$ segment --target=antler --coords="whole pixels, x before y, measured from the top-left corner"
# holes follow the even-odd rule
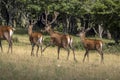
[[[33,19],[33,24],[36,24],[38,20],[39,19]]]
[[[87,32],[92,28],[90,27],[89,27],[85,29],[85,27],[80,27],[82,28],[78,31],[85,32],[86,33]]]
[[[46,25],[47,23],[48,25],[48,21],[47,18],[48,20],[49,11],[46,11],[45,9],[45,20],[42,15],[42,23]]]
[[[30,21],[29,19],[29,24],[33,25],[37,23],[38,20],[36,19],[31,19]]]
[[[89,31],[91,28],[92,27],[88,27],[86,30],[85,28],[85,32]]]
[[[54,13],[53,20],[48,24],[53,24],[51,23],[55,22],[56,19],[59,14],[59,12],[54,11]]]
[[[53,21],[52,19],[51,23],[49,20],[48,22],[48,18],[49,12],[48,13],[45,9],[45,20],[43,16],[42,17],[42,23],[46,25],[49,24],[51,25],[54,21],[55,22],[56,19],[59,14],[59,12],[54,11]]]

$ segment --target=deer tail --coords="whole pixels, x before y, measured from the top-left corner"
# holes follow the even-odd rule
[[[100,47],[102,51],[103,44],[102,40],[101,42],[100,40]]]
[[[10,38],[13,34],[13,31],[15,31],[15,27],[14,29],[13,27],[9,29]]]
[[[39,37],[38,43],[39,42],[41,44],[42,44],[43,38],[43,36]]]
[[[72,44],[73,40],[71,36],[69,36],[68,39],[68,43],[71,48],[72,46]]]

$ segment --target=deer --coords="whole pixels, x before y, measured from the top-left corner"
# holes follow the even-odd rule
[[[12,42],[13,44],[12,40],[12,36],[15,29],[16,28],[14,28],[10,26],[5,25],[1,25],[0,28],[0,42],[1,52],[3,52],[3,49],[1,41],[3,40],[7,40],[7,41],[9,45],[7,53],[9,53],[10,48],[11,50],[11,54],[12,52]]]
[[[31,44],[32,48],[31,52],[31,56],[34,56],[34,47],[37,46],[36,56],[38,57],[39,46],[40,48],[41,46],[41,56],[42,54],[42,47],[43,37],[42,33],[38,32],[33,32],[33,30],[32,30],[34,25],[36,22],[37,21],[33,21],[31,20],[28,26],[28,30],[29,40]]]
[[[102,40],[92,39],[90,39],[86,38],[86,32],[88,32],[91,28],[88,27],[87,29],[83,28],[78,32],[77,36],[79,36],[84,47],[85,51],[86,51],[84,55],[83,62],[84,62],[87,55],[88,60],[89,62],[89,51],[91,50],[95,50],[100,54],[101,58],[101,63],[103,63],[104,55],[103,57],[103,52],[102,48],[103,44]]]
[[[68,52],[67,59],[68,60],[69,59],[70,49],[73,51],[74,60],[77,61],[75,57],[75,54],[74,49],[72,45],[72,42],[73,40],[71,36],[67,34],[62,34],[58,32],[56,32],[51,28],[52,26],[51,27],[52,23],[54,23],[56,21],[57,17],[59,14],[58,12],[54,11],[54,15],[52,21],[48,21],[48,18],[49,12],[46,12],[45,10],[45,17],[44,19],[42,15],[42,21],[45,26],[45,30],[44,31],[48,33],[50,36],[50,43],[49,41],[48,46],[47,44],[43,50],[43,52],[44,52],[46,48],[54,44],[54,45],[58,47],[57,51],[58,55],[57,59],[59,59],[60,49],[63,48]]]

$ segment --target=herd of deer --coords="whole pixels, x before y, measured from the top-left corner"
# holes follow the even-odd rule
[[[71,36],[67,34],[61,34],[57,32],[54,31],[51,27],[51,25],[56,19],[59,14],[58,12],[54,12],[53,20],[52,21],[48,21],[48,17],[49,13],[47,12],[45,12],[45,16],[43,17],[42,15],[42,22],[45,26],[45,30],[44,30],[46,33],[47,31],[50,36],[50,43],[47,44],[43,50],[42,47],[43,37],[42,33],[37,32],[33,32],[32,29],[34,24],[35,24],[34,22],[30,22],[28,29],[29,39],[32,46],[31,55],[32,56],[34,56],[34,47],[37,46],[36,56],[38,56],[39,45],[41,48],[41,56],[43,51],[44,52],[46,48],[53,44],[55,44],[58,48],[58,55],[57,59],[59,59],[60,49],[63,48],[68,52],[67,59],[69,59],[70,49],[73,51],[74,60],[77,61],[75,57],[75,54],[74,49],[72,45],[73,40]],[[84,62],[87,55],[89,61],[89,51],[92,50],[97,50],[101,57],[101,61],[103,64],[103,57],[102,46],[103,44],[101,40],[91,39],[86,38],[85,35],[88,30],[90,30],[90,28],[86,28],[88,29],[84,29],[80,30],[78,34],[76,35],[80,36],[81,41],[86,51],[84,55],[83,62]],[[10,47],[11,49],[11,54],[12,52],[12,36],[14,30],[16,30],[12,27],[8,26],[0,26],[0,43],[1,51],[3,52],[1,41],[2,40],[7,40],[7,42],[9,43],[8,54],[9,52]]]

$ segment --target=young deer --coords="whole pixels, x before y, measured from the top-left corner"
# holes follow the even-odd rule
[[[11,48],[11,54],[12,52],[12,39],[13,31],[16,30],[12,27],[8,26],[0,26],[0,44],[1,50],[3,53],[2,43],[1,45],[1,40],[7,40],[8,44],[9,42],[9,47],[7,53],[9,53],[9,49]]]
[[[84,62],[87,55],[89,61],[89,51],[92,50],[97,50],[101,57],[101,61],[102,63],[104,58],[103,57],[103,53],[102,49],[103,43],[101,40],[91,39],[86,38],[86,36],[85,35],[88,30],[90,30],[90,28],[85,29],[87,30],[83,29],[76,35],[80,36],[81,40],[82,43],[86,51],[84,55],[83,62]]]
[[[30,42],[32,46],[31,55],[32,56],[34,56],[34,48],[36,44],[37,47],[36,56],[38,56],[39,46],[41,47],[41,56],[42,54],[42,45],[43,37],[41,33],[37,32],[33,32],[33,30],[32,30],[35,23],[35,22],[30,21],[30,23],[28,27],[28,33]]]
[[[51,27],[51,25],[56,19],[59,14],[58,12],[54,12],[54,17],[52,21],[51,22],[47,20],[48,14],[50,14],[45,12],[45,17],[46,17],[44,20],[42,16],[42,20],[45,25],[45,31],[49,33],[51,39],[49,44],[47,45],[46,46],[43,50],[43,51],[48,47],[53,44],[56,44],[54,45],[58,46],[58,52],[57,50],[58,54],[57,60],[58,58],[59,60],[59,57],[60,49],[63,48],[66,50],[67,50],[68,53],[67,60],[69,59],[70,49],[72,49],[74,57],[75,62],[76,60],[74,50],[72,46],[72,41],[73,41],[70,35],[62,34],[59,33],[54,31]]]

